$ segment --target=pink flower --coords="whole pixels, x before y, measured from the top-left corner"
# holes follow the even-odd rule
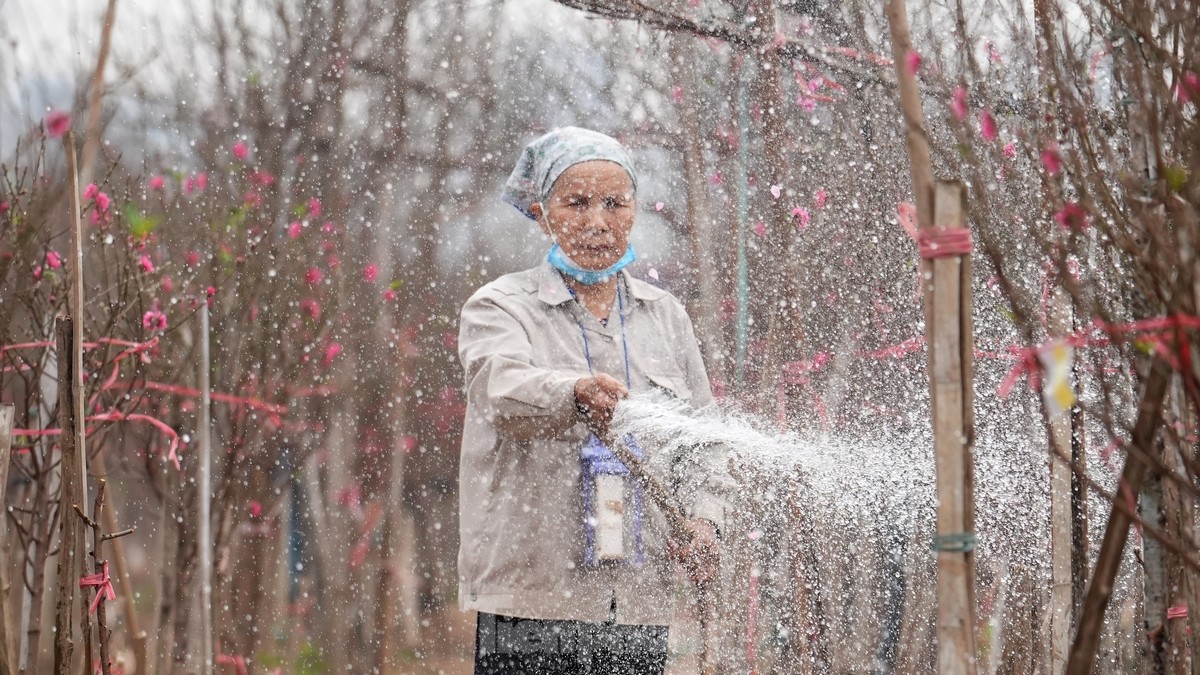
[[[817,208],[823,208],[826,204],[828,200],[828,195],[824,189],[818,189],[814,197],[814,206]]]
[[[248,179],[251,184],[263,187],[267,187],[275,183],[275,177],[270,173],[263,171],[257,171],[250,173]]]
[[[200,172],[195,175],[194,180],[195,187],[199,191],[206,189],[207,185],[207,174],[204,172]]]
[[[763,237],[766,233],[766,227],[764,222],[758,220],[753,227],[753,230],[756,236]]]
[[[248,503],[248,512],[252,518],[258,518],[262,515],[263,509],[262,504],[254,500],[250,500]]]
[[[52,269],[58,269],[62,267],[62,260],[60,254],[52,250],[48,250],[46,254],[46,260],[45,258],[46,265]]]
[[[238,141],[233,144],[231,151],[232,155],[239,161],[244,161],[247,159],[249,152],[248,148],[245,143],[241,141]]]
[[[998,132],[995,120],[991,112],[987,110],[983,110],[980,114],[980,132],[982,137],[989,142],[997,140]]]
[[[302,226],[301,222],[297,221],[293,221],[289,226],[287,232],[289,238],[293,239],[300,238],[302,231]]]
[[[1077,202],[1067,202],[1054,216],[1056,222],[1065,229],[1076,230],[1082,230],[1089,226],[1089,219],[1087,211]]]
[[[816,106],[816,101],[813,99],[803,95],[797,96],[796,104],[807,112],[811,112],[815,110]]]
[[[330,234],[334,233],[335,229],[335,226],[331,221],[327,221],[323,224],[321,229],[323,233]]]
[[[167,326],[167,318],[165,314],[157,310],[151,310],[144,313],[142,320],[143,328],[147,330],[165,330]]]
[[[165,178],[160,175],[156,175],[149,178],[148,185],[149,189],[153,191],[162,191],[165,186]]]
[[[1005,145],[1003,149],[1003,153],[1006,158],[1011,158],[1015,157],[1016,152],[1014,143],[1010,142]]]
[[[336,342],[330,342],[326,349],[323,364],[324,367],[329,367],[337,356],[342,352],[342,346]]]
[[[320,316],[320,305],[315,299],[307,298],[302,301],[300,306],[302,311],[308,315],[314,321],[319,320]]]
[[[44,126],[46,134],[53,138],[59,138],[65,135],[69,131],[71,124],[71,116],[63,111],[53,110],[44,118]]]
[[[261,206],[262,202],[262,195],[256,190],[249,190],[244,193],[243,200],[244,205],[249,208],[257,208]]]
[[[194,177],[187,177],[183,182],[182,187],[184,194],[191,194],[195,189],[195,182]]]
[[[910,49],[906,56],[906,62],[909,73],[915,76],[920,68],[923,60],[920,54],[916,51]]]
[[[989,40],[984,42],[985,49],[989,62],[995,63],[1001,61],[1001,56],[993,43]]]
[[[322,210],[321,202],[319,198],[313,197],[308,200],[307,208],[309,217],[314,218],[320,217]]]
[[[306,271],[305,278],[306,282],[310,285],[318,285],[323,279],[323,273],[318,267],[311,267]]]
[[[363,272],[363,278],[367,283],[374,282],[378,276],[378,268],[374,263],[366,265]]]
[[[174,283],[171,277],[168,276],[164,276],[161,281],[161,289],[164,294],[169,294],[173,292],[174,288]]]
[[[100,192],[95,195],[95,200],[98,212],[106,213],[111,205],[111,199],[105,192]]]
[[[960,121],[964,119],[968,113],[967,90],[962,86],[958,86],[954,90],[950,109],[955,118]]]
[[[98,186],[93,182],[85,187],[83,194],[83,199],[94,199],[100,191]]]
[[[1041,160],[1044,167],[1047,172],[1052,175],[1056,175],[1061,171],[1062,163],[1058,145],[1056,142],[1051,141],[1046,144],[1041,153]]]
[[[4,215],[9,210],[10,206],[9,201],[0,201],[0,215]]]
[[[382,295],[383,299],[388,302],[394,302],[397,298],[397,294],[394,289],[389,288],[384,291]]]
[[[673,102],[676,106],[682,104],[684,96],[683,88],[679,85],[673,85],[670,94]]]
[[[200,264],[201,258],[199,252],[194,250],[189,250],[185,255],[185,264],[189,267],[194,267]]]
[[[721,186],[723,183],[723,174],[719,171],[714,171],[711,175],[710,173],[709,181],[712,186]]]
[[[1178,96],[1180,102],[1186,103],[1192,100],[1200,97],[1200,75],[1194,72],[1187,72],[1183,74],[1179,83]]]
[[[664,202],[658,201],[660,202],[656,202],[655,207],[655,211],[657,212],[661,212],[665,206]]]
[[[39,266],[35,267],[32,273],[32,276],[35,281],[40,281],[43,275],[43,267],[39,265]]]
[[[773,198],[778,199],[781,195],[782,189],[780,185],[772,185],[770,189],[770,193],[772,194]]]
[[[139,267],[146,273],[153,273],[155,268],[151,258],[147,255],[143,255],[139,258],[138,263]]]
[[[803,228],[807,227],[810,221],[810,214],[804,207],[795,207],[791,213],[793,217],[798,219],[797,228]]]

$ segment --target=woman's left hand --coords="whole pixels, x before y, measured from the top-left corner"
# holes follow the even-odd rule
[[[670,555],[673,559],[682,564],[692,582],[701,586],[708,584],[716,578],[719,564],[720,555],[719,544],[714,523],[704,519],[692,519],[685,522],[687,541],[679,542],[677,537],[672,537],[668,545]]]

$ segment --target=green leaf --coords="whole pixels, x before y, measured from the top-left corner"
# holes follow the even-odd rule
[[[1188,172],[1184,167],[1177,165],[1168,165],[1163,170],[1163,178],[1171,191],[1178,193],[1183,192],[1188,182]]]
[[[160,223],[162,218],[158,215],[150,215],[144,214],[132,203],[126,203],[123,208],[123,214],[132,235],[136,238],[144,238],[154,231]]]
[[[999,311],[1002,316],[1011,323],[1016,324],[1017,322],[1017,318],[1014,312],[1010,309],[1006,307],[999,307]]]
[[[391,282],[389,286],[391,290],[398,290],[403,287],[404,283],[403,279],[396,279]]]
[[[291,207],[291,212],[294,217],[298,219],[304,218],[307,214],[308,209],[307,205],[302,204],[298,204]]]

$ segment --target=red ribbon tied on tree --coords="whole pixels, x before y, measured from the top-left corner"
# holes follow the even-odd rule
[[[916,223],[916,208],[907,202],[898,204],[898,215],[900,223],[906,232],[917,244],[920,257],[924,259],[933,259],[966,255],[973,251],[973,240],[969,229],[962,227],[941,227],[919,228]]]
[[[116,596],[109,574],[108,561],[103,563],[101,572],[82,577],[79,581],[79,588],[97,587],[97,591],[96,595],[90,606],[90,613],[96,613],[102,597],[110,601],[115,600]]]

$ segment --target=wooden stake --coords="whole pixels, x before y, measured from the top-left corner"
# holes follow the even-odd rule
[[[7,515],[0,512],[0,675],[9,675],[16,671],[12,659],[13,651],[10,642],[12,621],[8,611],[9,604],[8,600],[10,584],[8,573],[7,559],[3,557],[7,550]],[[12,403],[0,403],[0,505],[8,506],[6,492],[11,455],[12,430],[14,423],[15,409]]]
[[[933,258],[926,296],[933,321],[927,327],[929,349],[938,507],[936,544],[938,576],[938,672],[956,675],[975,673],[973,550],[974,546],[973,457],[973,335],[971,321],[971,281],[969,256]],[[944,227],[964,227],[966,222],[965,205],[965,187],[956,182],[937,182],[934,197],[935,222]]]
[[[1089,675],[1092,671],[1105,613],[1112,596],[1115,577],[1118,571],[1127,539],[1131,518],[1127,510],[1113,507],[1111,510],[1092,579],[1080,613],[1080,620],[1071,649],[1066,675]],[[1132,447],[1148,455],[1153,451],[1153,443],[1160,420],[1160,413],[1170,376],[1169,367],[1155,358],[1145,383],[1131,440]],[[1127,455],[1116,497],[1134,499],[1141,490],[1148,467],[1131,451]]]
[[[60,542],[57,565],[57,594],[55,600],[54,671],[58,675],[71,675],[74,652],[74,622],[72,612],[76,584],[80,576],[80,562],[76,557],[79,535],[77,519],[71,516],[74,499],[79,490],[79,475],[81,470],[77,448],[75,389],[72,385],[75,378],[73,359],[68,357],[74,349],[72,320],[68,317],[58,317],[56,328],[58,376],[58,410],[61,452],[60,471],[61,475],[59,505]]]

